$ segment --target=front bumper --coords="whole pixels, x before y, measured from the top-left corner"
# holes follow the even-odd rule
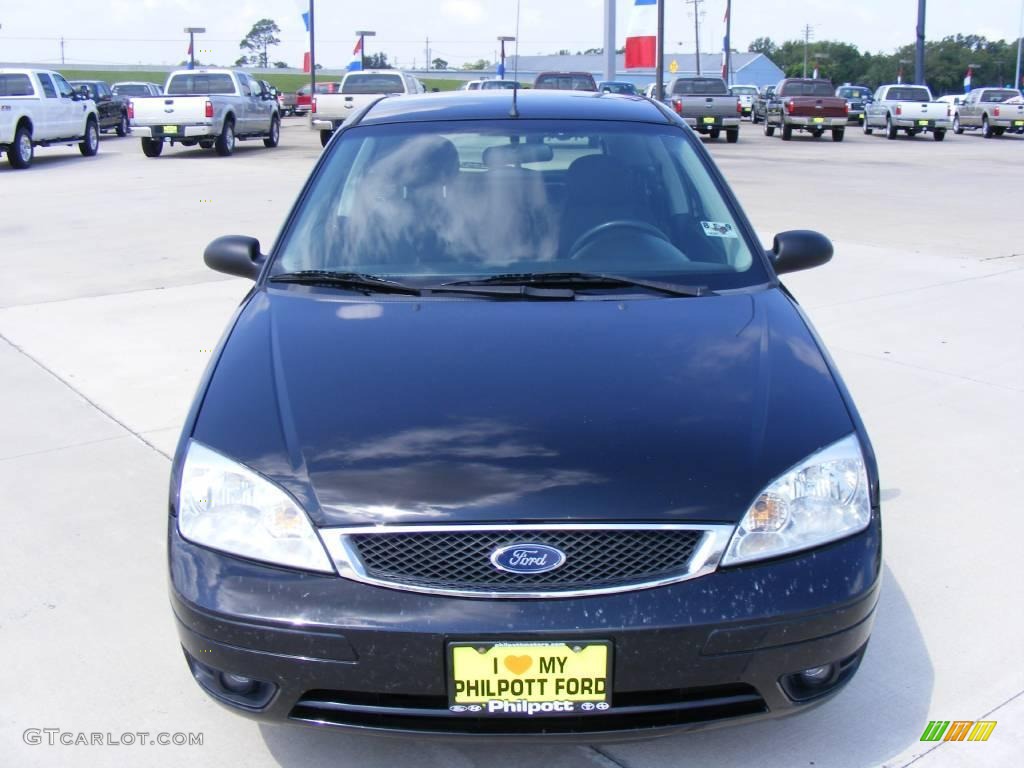
[[[172,604],[182,645],[196,680],[223,705],[256,719],[340,726],[363,730],[451,736],[543,735],[573,739],[630,738],[662,730],[691,729],[792,713],[824,700],[841,688],[855,671],[870,634],[879,587],[881,553],[878,514],[865,532],[817,550],[771,562],[721,570],[708,576],[660,588],[589,598],[529,600],[482,600],[431,596],[360,584],[335,576],[301,573],[242,560],[193,545],[180,537],[172,517],[169,535]],[[449,712],[446,691],[446,646],[450,641],[609,640],[613,643],[612,707],[604,712],[582,715],[503,718]],[[782,678],[805,669],[843,661],[842,672],[821,695],[796,701],[783,689]],[[267,695],[254,705],[230,701],[208,685],[211,672],[241,675],[267,683]]]
[[[173,140],[204,137],[216,137],[216,133],[212,125],[174,125],[170,123],[159,126],[138,126],[133,123],[130,130],[134,136],[141,138],[168,139]],[[169,127],[174,127],[174,132],[165,130]]]
[[[838,117],[824,117],[820,118],[799,116],[786,116],[784,119],[784,124],[797,128],[826,129],[841,128],[845,128],[849,121],[848,116]]]

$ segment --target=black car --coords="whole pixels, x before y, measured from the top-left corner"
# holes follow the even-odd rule
[[[124,98],[115,96],[107,83],[103,81],[74,80],[69,83],[76,89],[84,93],[95,102],[99,119],[99,126],[101,131],[115,131],[118,136],[126,136],[130,131],[130,126],[127,108]]]
[[[835,96],[846,99],[849,111],[849,121],[864,123],[867,106],[874,102],[873,93],[869,87],[861,85],[852,85],[847,83],[836,88]]]
[[[880,585],[881,537],[877,465],[861,420],[826,350],[777,275],[826,263],[833,249],[824,236],[802,230],[781,233],[768,253],[696,135],[663,104],[582,92],[455,93],[380,100],[346,121],[322,156],[269,254],[252,238],[228,235],[207,247],[209,267],[256,281],[231,322],[200,385],[173,462],[168,533],[172,605],[187,663],[199,686],[225,706],[253,718],[416,734],[561,736],[588,740],[784,715],[825,700],[850,680],[865,653]]]
[[[775,85],[771,85],[762,87],[753,102],[751,113],[751,120],[754,124],[766,122],[768,104],[773,100],[776,87]]]

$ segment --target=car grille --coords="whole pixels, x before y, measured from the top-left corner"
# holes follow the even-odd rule
[[[338,568],[346,575],[372,583],[418,591],[476,596],[517,597],[561,596],[602,593],[656,586],[704,574],[716,566],[731,526],[653,525],[610,525],[474,526],[460,526],[346,529],[340,534],[349,569]],[[518,544],[547,545],[565,553],[564,565],[544,573],[523,574],[501,571],[492,564],[491,555],[499,548]],[[332,531],[324,531],[330,550]]]

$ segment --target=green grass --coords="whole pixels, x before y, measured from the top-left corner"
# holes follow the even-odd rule
[[[162,86],[165,82],[170,70],[144,70],[127,71],[117,70],[113,71],[91,70],[61,69],[61,73],[67,80],[103,80],[109,83],[124,81],[143,81],[156,83]],[[285,74],[266,74],[258,76],[283,91],[293,92],[309,82],[309,75],[283,73]],[[423,79],[424,84],[428,89],[437,88],[442,91],[455,90],[461,85],[461,81],[445,79]],[[334,80],[341,79],[339,75],[318,74],[318,80]]]

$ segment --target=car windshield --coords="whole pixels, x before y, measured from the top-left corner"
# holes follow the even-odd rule
[[[699,95],[729,95],[728,89],[725,85],[724,81],[718,78],[690,78],[676,80],[672,88],[672,95],[680,96]]]
[[[636,93],[635,86],[629,83],[609,82],[604,82],[599,85],[599,89],[603,92],[632,95]]]
[[[228,95],[236,93],[232,77],[225,73],[209,74],[187,73],[173,75],[166,89],[167,95]]]
[[[1020,98],[1021,94],[1016,91],[1008,89],[1000,89],[998,90],[989,90],[985,91],[981,101],[987,103],[1002,103],[1015,98]]]
[[[762,284],[767,272],[737,220],[735,211],[716,184],[695,141],[676,126],[606,121],[503,120],[358,126],[343,132],[333,144],[278,249],[272,274],[318,270],[370,274],[433,285],[442,276],[478,278],[511,273],[596,272],[637,277],[648,276],[718,289]]]
[[[931,102],[930,92],[925,88],[915,87],[901,87],[899,88],[893,88],[889,89],[887,97],[889,100],[902,101]]]
[[[400,93],[404,91],[402,76],[395,74],[349,74],[343,82],[342,93],[347,94],[366,95],[388,93]]]
[[[838,96],[842,98],[853,99],[865,99],[870,95],[870,91],[864,88],[848,87],[841,87],[838,91]]]

